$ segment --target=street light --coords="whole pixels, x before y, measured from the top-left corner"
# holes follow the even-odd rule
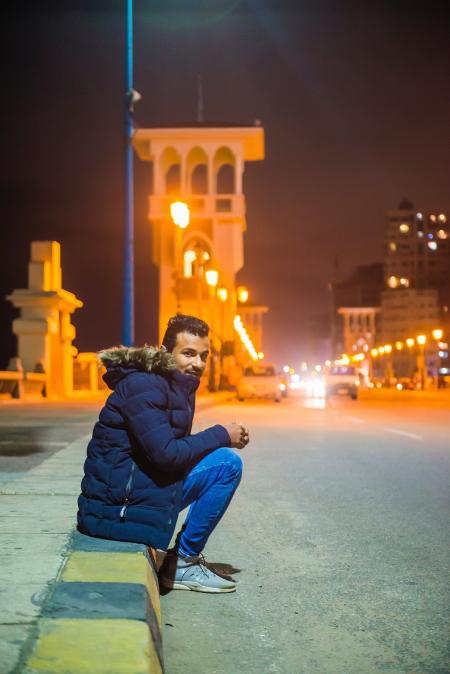
[[[403,348],[403,342],[399,341],[396,341],[395,344],[396,349],[399,351],[401,351]]]
[[[416,340],[419,345],[419,355],[417,360],[417,364],[420,375],[421,389],[424,390],[426,385],[425,366],[425,345],[427,341],[427,336],[422,334],[417,336]]]
[[[211,287],[215,288],[217,286],[218,280],[218,271],[214,270],[210,269],[212,270],[207,270],[205,275],[206,277],[207,284]]]
[[[237,291],[237,295],[238,301],[242,304],[247,302],[249,298],[249,293],[248,289],[244,286],[238,286]]]
[[[432,332],[433,338],[438,341],[442,339],[443,335],[443,330],[441,329],[434,329]]]
[[[217,289],[217,296],[221,302],[225,302],[226,301],[228,296],[228,292],[226,288],[225,287],[221,287]]]
[[[407,338],[406,341],[406,345],[410,348],[412,348],[413,347],[415,342],[414,338]]]
[[[179,201],[171,203],[170,207],[170,211],[173,222],[181,229],[185,229],[189,225],[190,219],[190,213],[188,205],[184,202]]]

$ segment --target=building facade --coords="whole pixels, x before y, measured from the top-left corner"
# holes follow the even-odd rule
[[[212,364],[222,365],[232,352],[239,354],[241,347],[234,325],[237,308],[236,274],[244,265],[244,234],[246,230],[246,206],[243,188],[244,162],[264,159],[264,131],[260,125],[249,126],[228,124],[222,125],[196,123],[180,127],[139,129],[134,136],[134,147],[140,159],[153,163],[153,183],[149,200],[148,216],[152,225],[153,239],[153,261],[159,270],[159,337],[161,341],[169,318],[178,312],[196,315],[210,324],[213,350]],[[187,208],[187,220],[179,226],[173,214],[173,204],[182,202]]]

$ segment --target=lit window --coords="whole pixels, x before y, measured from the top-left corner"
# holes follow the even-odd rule
[[[437,250],[437,243],[434,241],[429,241],[428,244],[428,248],[431,250]]]
[[[408,224],[406,223],[401,223],[399,227],[400,232],[406,234],[404,233],[408,233],[410,228]]]
[[[441,229],[437,231],[437,237],[440,239],[447,239],[448,237],[448,235],[446,231],[442,229]]]
[[[439,222],[446,223],[447,219],[445,214],[441,213],[438,217]]]
[[[389,249],[394,252],[397,250],[397,244],[394,242],[390,242],[389,245]]]

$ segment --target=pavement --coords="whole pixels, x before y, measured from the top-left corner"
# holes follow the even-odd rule
[[[240,581],[236,594],[213,596],[190,592],[167,592],[160,597],[162,631],[166,674],[445,674],[450,670],[448,658],[449,554],[448,500],[450,404],[448,392],[369,391],[357,401],[289,398],[281,403],[227,401],[222,394],[199,401],[196,428],[235,420],[250,426],[252,441],[244,453],[244,478],[234,500],[205,550],[208,559]],[[61,403],[0,403],[0,497],[2,524],[0,532],[0,674],[59,672],[82,674],[157,671],[158,662],[132,656],[126,645],[134,644],[140,654],[158,653],[154,638],[150,643],[142,608],[153,589],[142,579],[151,567],[143,566],[145,550],[82,549],[85,543],[73,536],[76,505],[86,445],[102,400]],[[92,610],[99,630],[80,662],[78,644],[86,642],[94,624]],[[102,579],[97,573],[90,577],[82,564],[107,572],[106,555],[112,555],[112,567]],[[107,638],[116,647],[108,653],[98,646]]]
[[[161,660],[159,595],[155,594],[156,580],[145,546],[119,545],[98,541],[95,549],[74,531],[80,483],[87,443],[105,395],[64,402],[42,402],[0,401],[0,515],[2,523],[0,534],[0,674],[27,672],[66,672],[72,674],[104,672],[156,673],[162,671]],[[229,398],[229,393],[222,392],[198,398],[198,411],[205,410]],[[100,647],[106,619],[107,624],[109,659]],[[122,591],[125,609],[121,614],[111,597]],[[111,644],[116,644],[118,651],[111,651]],[[129,644],[137,644],[137,649],[130,649]],[[88,634],[94,635],[94,641],[87,639]],[[119,634],[112,631],[111,622],[115,627]],[[155,616],[149,615],[149,604]],[[143,621],[148,624],[142,632]]]

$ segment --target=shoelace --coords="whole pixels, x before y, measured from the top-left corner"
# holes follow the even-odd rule
[[[199,568],[205,576],[208,576],[208,571],[211,572],[213,571],[209,568],[206,560],[203,554],[199,553],[200,555],[186,558],[189,562],[189,566],[199,566]]]

